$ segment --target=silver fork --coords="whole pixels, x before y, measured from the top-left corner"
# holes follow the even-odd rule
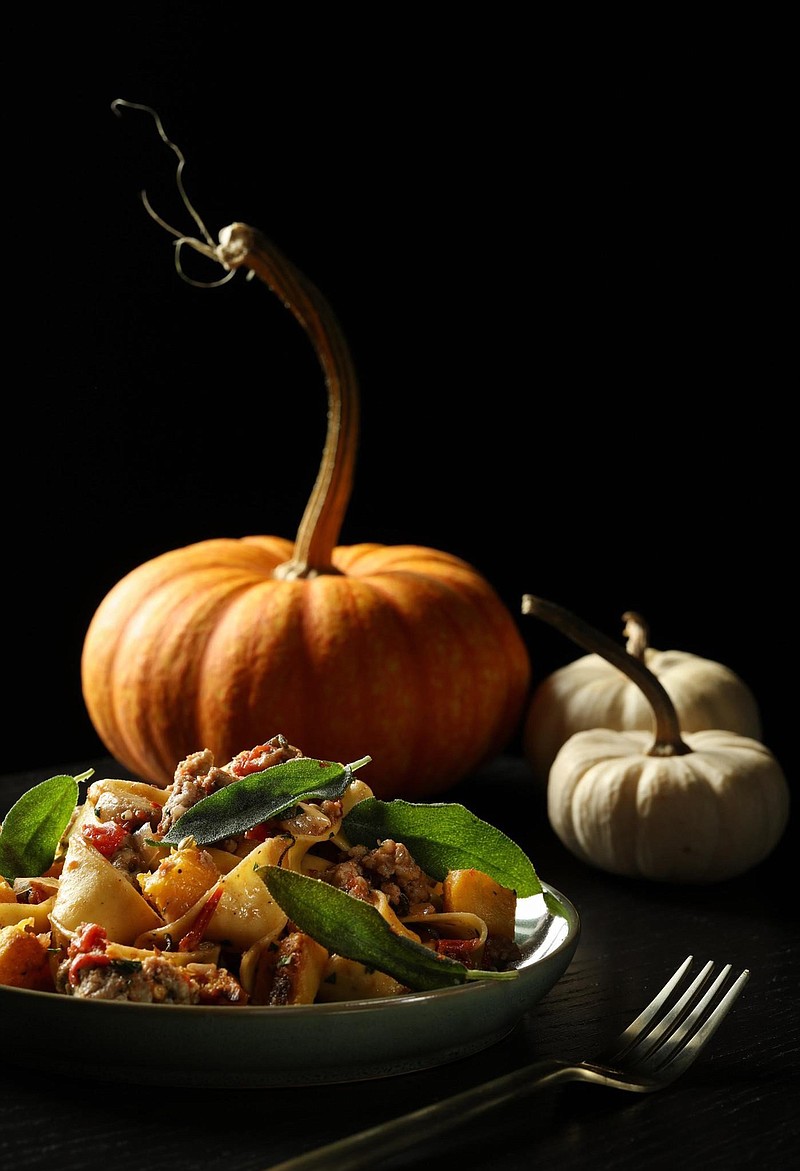
[[[682,993],[679,988],[694,960],[689,955],[641,1014],[598,1056],[576,1064],[556,1059],[541,1060],[405,1115],[269,1167],[266,1171],[353,1171],[358,1168],[375,1167],[377,1158],[399,1153],[462,1124],[468,1111],[473,1117],[562,1081],[582,1081],[644,1094],[669,1086],[694,1063],[736,1000],[750,976],[745,968],[734,981],[730,979],[731,965],[725,965],[704,992],[715,965],[709,960]]]

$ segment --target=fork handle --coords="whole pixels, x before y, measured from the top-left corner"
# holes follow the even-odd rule
[[[361,1131],[283,1162],[271,1165],[266,1171],[332,1171],[353,1171],[364,1168],[374,1168],[379,1157],[392,1155],[411,1148],[463,1124],[468,1113],[474,1117],[561,1080],[568,1080],[572,1066],[568,1063],[553,1059],[536,1062],[381,1124]]]

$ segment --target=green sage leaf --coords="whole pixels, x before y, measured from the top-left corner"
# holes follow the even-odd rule
[[[425,946],[395,933],[376,908],[318,879],[274,866],[264,866],[257,871],[270,894],[295,924],[329,951],[389,975],[411,990],[424,991],[466,983],[468,971],[464,965],[447,957],[441,957]]]
[[[184,837],[191,836],[201,845],[241,834],[259,824],[288,811],[304,800],[332,800],[342,796],[353,779],[353,771],[370,760],[369,756],[349,765],[298,757],[278,764],[235,781],[198,802],[178,819],[161,840],[162,844],[178,844]]]
[[[454,803],[435,803],[417,804],[398,799],[386,802],[375,798],[368,798],[354,805],[343,820],[343,830],[350,843],[373,847],[387,838],[403,843],[423,870],[435,879],[442,880],[451,869],[476,869],[484,872],[500,884],[515,891],[521,899],[540,893],[543,888],[532,863],[522,849],[501,831],[473,814],[462,805]]]
[[[58,775],[41,782],[24,793],[12,807],[4,819],[0,833],[0,874],[10,882],[19,877],[35,877],[44,873],[53,862],[60,839],[75,809],[78,798],[78,781],[72,776]]]
[[[551,915],[555,918],[561,918],[568,919],[568,915],[566,909],[560,900],[548,890],[543,892],[545,904]]]

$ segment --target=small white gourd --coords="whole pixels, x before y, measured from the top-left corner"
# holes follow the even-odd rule
[[[588,651],[607,657],[640,689],[650,706],[656,731],[597,728],[575,732],[558,750],[547,782],[547,807],[550,824],[566,848],[586,863],[618,875],[677,883],[710,883],[739,876],[766,858],[778,843],[788,823],[790,800],[788,782],[778,761],[761,741],[728,730],[712,729],[682,734],[675,708],[663,685],[643,662],[565,609],[531,595],[524,595],[522,610],[550,623]]]
[[[577,731],[599,727],[621,730],[654,731],[654,719],[651,706],[637,683],[601,654],[589,653],[554,671],[536,686],[523,724],[523,752],[537,780],[545,786],[553,759],[564,742]],[[682,730],[687,733],[708,729],[728,730],[760,740],[763,731],[759,709],[753,693],[735,672],[718,662],[680,650],[659,651],[648,645],[648,628],[641,616],[629,610],[623,616],[627,652],[643,662],[660,681],[674,704]]]

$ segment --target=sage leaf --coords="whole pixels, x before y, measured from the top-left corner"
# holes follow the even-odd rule
[[[53,863],[58,845],[74,811],[78,800],[78,782],[74,776],[58,775],[41,782],[25,792],[10,809],[3,822],[0,832],[0,874],[10,882],[19,877],[36,877],[42,875]]]
[[[423,870],[437,880],[443,880],[449,870],[476,869],[484,872],[500,884],[515,891],[519,899],[542,892],[542,886],[532,863],[522,849],[501,831],[473,814],[462,805],[455,803],[411,803],[398,799],[386,802],[372,797],[356,803],[343,820],[342,828],[351,845],[358,844],[372,848],[387,838],[403,843]]]
[[[544,891],[544,899],[547,909],[554,918],[561,918],[568,919],[567,911],[561,901],[553,894],[549,891]]]
[[[413,991],[426,991],[466,983],[468,971],[464,965],[447,957],[440,957],[434,951],[411,939],[397,934],[375,907],[318,879],[274,866],[263,866],[257,871],[272,897],[295,924],[329,951],[389,975]]]
[[[161,839],[162,844],[177,845],[184,837],[191,836],[201,845],[238,835],[297,806],[301,800],[333,800],[342,796],[352,781],[354,770],[370,760],[369,756],[349,765],[300,757],[291,759],[235,781],[202,799],[184,813]]]

